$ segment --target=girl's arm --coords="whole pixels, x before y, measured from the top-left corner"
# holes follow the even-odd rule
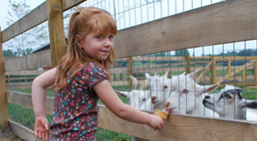
[[[46,111],[45,107],[46,103],[46,88],[54,83],[54,75],[55,77],[56,68],[54,68],[42,74],[34,79],[32,85],[32,101],[35,118],[34,131],[34,133],[35,135],[43,140],[48,140],[49,133],[48,130],[48,122],[46,116]]]
[[[54,85],[54,80],[56,69],[57,68],[54,68],[40,75],[33,80],[32,85],[32,101],[34,113],[35,117],[40,116],[46,116],[46,111],[45,107],[46,103],[46,91],[47,87],[52,85],[53,83]]]
[[[109,82],[110,81],[104,80],[98,83],[93,86],[94,91],[95,91],[101,100],[107,107],[109,109],[116,115],[119,117],[129,121],[143,124],[147,124],[151,127],[156,130],[156,129],[160,130],[163,128],[164,122],[161,118],[152,114],[149,114],[145,112],[140,111],[136,109],[129,105],[123,103],[112,88]]]

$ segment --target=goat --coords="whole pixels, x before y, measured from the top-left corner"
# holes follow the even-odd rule
[[[243,91],[242,89],[234,86],[228,85],[226,85],[223,89],[218,92],[211,95],[207,95],[202,101],[205,107],[210,109],[218,113],[220,117],[225,118],[232,119],[236,119],[249,120],[248,116],[246,115],[251,115],[251,113],[246,113],[249,112],[246,108],[250,108],[257,109],[257,101],[251,100],[247,100],[243,98],[241,94]],[[256,119],[256,112],[255,115],[255,121]],[[249,119],[252,120],[254,119]]]
[[[147,100],[145,104],[142,105],[140,109],[142,109],[148,111],[153,111],[154,109],[158,109],[164,111],[165,109],[165,102],[168,97],[171,90],[171,79],[168,79],[168,75],[169,71],[167,71],[164,75],[160,76],[159,77],[156,73],[154,76],[151,76],[147,73],[145,73],[145,77],[147,78],[149,82],[150,92],[151,98]]]
[[[130,92],[124,91],[116,91],[116,93],[124,97],[126,97],[130,105],[135,108],[141,110],[143,109],[140,109],[141,105],[143,105],[147,100],[148,99],[150,98],[150,92],[146,90],[145,90],[148,85],[148,83],[149,83],[147,79],[145,80],[143,84],[141,84],[140,89],[140,90],[135,89],[137,88],[138,80],[134,77],[130,75],[130,79],[132,80],[132,90]]]
[[[217,117],[218,115],[212,111],[208,109],[203,106],[202,101],[204,97],[204,94],[215,90],[219,85],[220,84],[202,86],[195,82],[195,76],[198,76],[201,69],[196,71],[189,74],[185,75],[185,73],[182,74],[177,76],[172,76],[173,81],[172,79],[173,84],[172,85],[175,90],[172,92],[170,96],[165,103],[166,111],[169,112],[184,114],[190,114],[200,116],[204,116]],[[175,82],[178,80],[179,84]]]

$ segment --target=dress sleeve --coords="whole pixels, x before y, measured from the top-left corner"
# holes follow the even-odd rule
[[[83,68],[82,73],[82,77],[84,77],[84,85],[85,83],[88,87],[90,91],[92,91],[92,87],[99,82],[100,82],[106,79],[108,80],[108,75],[104,69],[100,66],[93,63],[89,63]]]

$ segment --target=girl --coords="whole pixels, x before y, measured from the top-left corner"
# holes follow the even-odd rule
[[[95,140],[95,133],[97,129],[97,114],[98,110],[97,103],[98,98],[117,116],[126,120],[138,123],[147,124],[155,130],[160,130],[163,128],[164,122],[160,117],[137,110],[130,106],[123,103],[116,94],[109,82],[110,78],[108,72],[111,64],[113,64],[112,59],[116,60],[113,48],[113,38],[117,31],[116,23],[110,14],[104,10],[93,7],[86,8],[79,8],[72,14],[69,25],[68,47],[66,53],[57,67],[50,70],[37,77],[32,84],[32,96],[33,108],[35,116],[35,125],[34,127],[36,136],[43,139],[48,139],[49,135],[48,128],[48,122],[46,118],[46,112],[45,108],[46,98],[46,88],[52,84],[56,90],[55,94],[53,114],[53,120],[51,124],[51,129],[50,140]]]

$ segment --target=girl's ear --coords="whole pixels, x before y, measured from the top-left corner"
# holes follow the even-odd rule
[[[81,49],[82,47],[82,41],[79,35],[76,35],[75,39],[76,37],[76,43]]]

